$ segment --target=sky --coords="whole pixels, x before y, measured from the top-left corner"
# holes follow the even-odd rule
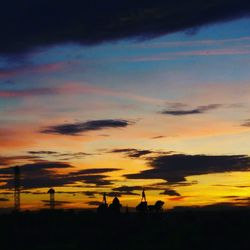
[[[165,208],[203,206],[250,206],[250,58],[249,3],[245,1],[215,1],[203,4],[193,0],[187,4],[183,1],[158,1],[146,1],[140,5],[127,1],[102,3],[95,0],[85,6],[79,1],[69,4],[65,1],[39,1],[35,4],[25,1],[22,6],[16,0],[13,6],[6,2],[2,11],[0,27],[4,35],[0,43],[0,209],[13,207],[13,166],[19,166],[21,171],[21,208],[33,210],[47,207],[49,196],[47,192],[52,186],[56,191],[56,206],[63,208],[95,208],[102,199],[103,192],[107,193],[109,204],[117,194],[123,206],[135,207],[140,201],[141,192],[144,187],[149,205],[159,200],[165,201]]]

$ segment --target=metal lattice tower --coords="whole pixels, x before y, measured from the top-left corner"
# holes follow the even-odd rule
[[[50,195],[50,208],[52,211],[55,207],[55,190],[52,188],[51,187],[48,191],[48,192]]]
[[[16,211],[20,211],[20,169],[17,165],[15,168],[14,166],[14,210]]]

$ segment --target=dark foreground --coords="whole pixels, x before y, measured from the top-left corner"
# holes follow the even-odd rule
[[[114,216],[103,216],[90,212],[80,212],[76,213],[72,212],[55,211],[55,212],[44,211],[37,213],[26,213],[3,215],[0,216],[0,249],[23,249],[42,250],[46,249],[65,250],[75,249],[88,250],[99,249],[116,250],[167,249],[171,250],[180,249],[197,249],[201,250],[212,249],[233,249],[237,250],[246,249],[250,250],[250,211],[232,211],[210,212],[199,211],[185,212],[172,212],[161,214],[122,214]]]

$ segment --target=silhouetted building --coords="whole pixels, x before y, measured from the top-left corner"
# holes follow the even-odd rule
[[[50,195],[50,208],[52,211],[55,207],[55,190],[52,188],[51,187],[48,191],[48,192]]]
[[[163,212],[163,208],[164,202],[160,200],[158,200],[154,205],[150,205],[148,206],[148,210],[151,212],[157,212],[155,213]]]
[[[120,210],[122,206],[120,203],[120,202],[117,196],[113,199],[113,200],[109,207],[110,211],[113,213],[120,213]]]

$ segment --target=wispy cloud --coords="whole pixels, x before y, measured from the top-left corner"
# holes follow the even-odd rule
[[[165,110],[161,112],[163,114],[177,116],[189,115],[198,114],[202,114],[208,111],[220,108],[223,105],[219,104],[209,104],[211,105],[207,105],[199,106],[193,109],[173,109]]]
[[[164,99],[153,98],[148,96],[138,95],[127,91],[123,91],[115,89],[90,84],[81,82],[68,82],[64,84],[60,84],[60,86],[52,87],[44,87],[34,88],[34,87],[22,89],[18,88],[18,89],[13,88],[13,85],[11,88],[7,89],[0,90],[0,97],[5,98],[20,98],[36,96],[51,95],[89,95],[106,96],[115,97],[121,99],[126,99],[135,101],[140,103],[153,104],[161,105],[165,103]]]
[[[20,90],[1,90],[0,93],[0,97],[5,98],[22,97],[34,96],[49,95],[57,94],[59,93],[57,88],[53,88],[47,87],[49,88],[36,88]]]
[[[79,135],[82,133],[86,132],[99,130],[113,128],[122,128],[126,127],[131,124],[133,124],[131,122],[127,120],[117,119],[108,119],[106,120],[93,120],[85,122],[75,123],[64,124],[52,126],[48,127],[41,131],[43,133],[55,134],[72,135]]]
[[[183,47],[205,46],[219,46],[229,44],[227,43],[234,44],[241,43],[250,42],[250,38],[249,36],[245,36],[245,37],[232,38],[224,39],[218,39],[202,40],[176,41],[158,42],[142,43],[130,45],[130,47],[142,48],[154,48]]]
[[[178,192],[172,189],[165,189],[164,191],[159,194],[165,195],[172,196],[181,196]]]
[[[8,69],[0,69],[0,79],[7,79],[25,74],[44,73],[48,73],[60,71],[65,70],[65,68],[69,66],[67,62],[57,62],[55,63],[46,64],[36,65],[26,65],[12,68]]]
[[[0,198],[0,202],[6,202],[10,200],[7,198]]]
[[[40,156],[24,155],[18,155],[14,156],[0,156],[0,167],[1,165],[3,166],[19,163],[23,161],[36,161],[41,160],[41,157]]]
[[[174,52],[161,53],[144,56],[129,57],[121,59],[121,60],[134,62],[153,61],[158,61],[173,60],[177,59],[181,57],[191,57],[196,56],[200,57],[209,56],[217,56],[238,55],[249,55],[250,53],[250,49],[246,47],[234,48],[228,48],[212,49],[194,50],[190,51]]]
[[[130,148],[127,148],[123,149],[114,149],[108,152],[113,153],[123,153],[129,157],[132,158],[140,158],[142,156],[149,155],[147,154],[151,154],[154,152],[150,150],[141,150]]]
[[[143,149],[128,148],[125,148],[121,149],[114,149],[110,151],[107,152],[110,153],[121,153],[130,158],[140,158],[144,156],[147,156],[153,154],[162,154],[164,153],[165,155],[174,153],[174,151],[168,151],[162,152],[164,151],[158,151]]]
[[[167,137],[165,136],[160,135],[158,136],[151,137],[151,139],[162,139]]]
[[[246,127],[250,127],[250,119],[248,119],[244,121],[241,125],[242,126]]]
[[[82,152],[65,152],[49,151],[41,150],[39,151],[27,151],[28,154],[39,157],[43,157],[45,156],[54,158],[64,160],[74,159],[78,159],[85,158],[87,156],[93,155],[88,153]]]
[[[72,202],[68,201],[62,201],[56,200],[55,202],[54,200],[54,205],[57,206],[62,206],[66,204],[70,204]],[[45,206],[50,206],[51,202],[50,200],[42,200],[42,202],[43,202]]]

